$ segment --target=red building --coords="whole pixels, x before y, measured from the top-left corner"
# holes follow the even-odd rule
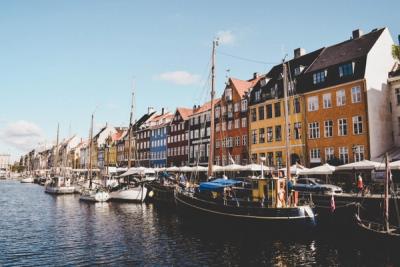
[[[168,128],[167,147],[167,166],[183,166],[188,165],[189,147],[189,116],[193,113],[193,109],[189,108],[177,108],[172,121]]]
[[[228,82],[220,101],[216,106],[215,111],[215,163],[218,165],[226,165],[231,164],[233,160],[238,164],[249,164],[248,137],[248,103],[247,94],[260,79],[259,75],[255,73],[252,79],[246,81],[233,78],[229,78]]]

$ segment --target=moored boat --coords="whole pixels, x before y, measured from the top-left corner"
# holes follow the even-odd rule
[[[34,183],[34,177],[30,176],[22,179],[21,180],[20,182],[23,183]]]
[[[94,202],[106,202],[110,199],[110,195],[106,190],[99,188],[101,189],[84,189],[81,193],[79,200],[81,201]]]
[[[57,176],[51,178],[46,182],[45,187],[45,192],[49,194],[56,194],[54,195],[63,194],[74,194],[75,192],[75,188],[72,184],[71,178],[67,177]]]

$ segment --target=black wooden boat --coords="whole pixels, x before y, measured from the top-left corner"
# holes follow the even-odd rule
[[[383,216],[382,222],[371,221],[365,219],[361,219],[360,210],[355,215],[356,219],[356,223],[357,235],[364,240],[369,241],[374,244],[379,246],[383,245],[386,246],[396,246],[400,245],[400,227],[396,227],[389,224],[389,198],[391,174],[389,167],[389,162],[387,154],[385,160],[386,171],[384,191]],[[395,193],[392,197],[396,198]]]
[[[175,205],[174,192],[176,185],[172,183],[166,183],[159,180],[155,180],[150,183],[146,184],[147,188],[149,189],[148,192],[148,197],[153,203],[158,204],[165,204],[173,206]]]
[[[230,180],[219,179],[206,183],[202,183],[198,188],[192,189],[177,189],[175,192],[175,200],[179,213],[185,217],[197,220],[205,220],[205,222],[238,223],[243,223],[247,226],[252,226],[271,227],[289,231],[301,231],[307,229],[312,229],[316,224],[316,216],[312,208],[307,205],[299,205],[293,201],[290,205],[280,203],[277,196],[274,192],[278,192],[279,184],[286,181],[283,179],[255,179],[251,181],[251,185],[257,187],[246,188],[245,182]],[[263,191],[268,188],[271,190],[268,193]],[[211,186],[208,189],[202,185]],[[260,195],[267,196],[261,198]],[[272,187],[273,184],[278,185]]]

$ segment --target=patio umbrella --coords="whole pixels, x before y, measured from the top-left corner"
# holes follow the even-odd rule
[[[244,169],[247,171],[261,171],[262,168],[264,171],[268,171],[272,169],[270,168],[269,167],[264,165],[265,166],[263,166],[259,164],[256,164],[252,163],[254,164],[249,164],[244,166]]]
[[[191,172],[192,170],[192,168],[188,166],[182,166],[184,167],[180,167],[179,170],[182,172]]]
[[[315,168],[305,169],[299,170],[298,174],[301,175],[331,175],[336,169],[337,168],[327,163],[320,166],[314,167]]]
[[[222,168],[226,171],[241,171],[245,170],[245,167],[241,165],[235,164],[231,164],[226,166],[225,166]]]
[[[363,160],[361,161],[355,162],[343,165],[337,167],[336,170],[340,171],[343,170],[369,170],[378,169],[384,167],[383,163],[376,162],[367,160]]]
[[[179,172],[180,170],[181,169],[175,166],[170,167],[166,168],[166,171],[171,172]]]

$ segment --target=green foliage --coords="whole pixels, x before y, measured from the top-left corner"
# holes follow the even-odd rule
[[[392,55],[394,59],[400,60],[400,46],[396,45],[393,45],[392,48]]]

